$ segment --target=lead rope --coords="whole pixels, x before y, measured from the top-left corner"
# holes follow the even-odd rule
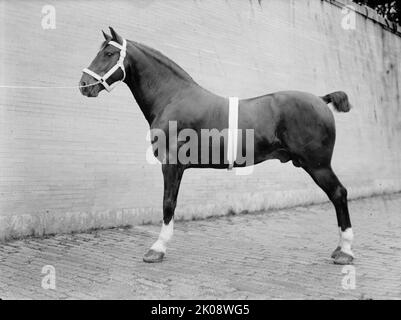
[[[82,88],[94,86],[98,84],[102,84],[105,89],[109,92],[120,82],[124,81],[126,74],[124,66],[124,61],[126,54],[126,46],[127,44],[126,39],[123,39],[122,45],[114,41],[109,41],[109,45],[110,44],[120,49],[120,55],[119,59],[115,65],[105,74],[101,76],[92,71],[87,68],[83,69],[83,72],[89,74],[97,80],[95,83],[86,85],[70,86],[16,86],[0,85],[0,88],[17,89],[65,89]],[[115,82],[110,85],[108,85],[106,81],[119,67],[123,73],[123,78]]]
[[[100,81],[95,82],[95,83],[87,85],[65,86],[16,86],[4,85],[0,85],[0,88],[13,89],[72,89],[89,87],[94,86],[101,83]]]

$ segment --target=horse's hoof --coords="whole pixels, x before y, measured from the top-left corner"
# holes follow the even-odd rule
[[[335,259],[337,256],[341,251],[341,247],[339,246],[332,252],[331,257],[331,258]]]
[[[353,264],[353,256],[342,251],[340,251],[334,258],[334,264],[343,265],[348,265]]]
[[[143,257],[143,261],[147,263],[153,263],[162,262],[162,261],[164,257],[164,253],[162,252],[158,252],[154,250],[150,249]]]

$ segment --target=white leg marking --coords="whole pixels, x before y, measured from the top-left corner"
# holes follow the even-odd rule
[[[338,230],[339,238],[338,245],[341,249],[342,243],[341,228],[339,226]]]
[[[173,219],[169,222],[170,223],[166,225],[163,223],[159,237],[157,241],[152,245],[151,249],[155,251],[160,252],[166,253],[166,246],[168,241],[172,238],[173,234],[173,228],[174,224]]]
[[[352,256],[354,256],[354,255],[351,249],[353,238],[354,238],[352,228],[347,228],[346,230],[342,232],[340,228],[340,239],[339,246],[341,246],[341,251],[342,251]]]

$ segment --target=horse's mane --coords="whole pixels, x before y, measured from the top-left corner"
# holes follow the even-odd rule
[[[189,81],[194,82],[194,81],[190,75],[178,65],[173,61],[160,52],[154,49],[143,44],[132,41],[129,41],[132,43],[147,56],[150,57],[158,62],[168,69],[177,76],[185,80]]]
[[[168,69],[177,76],[183,79],[188,81],[195,82],[191,76],[183,69],[173,61],[157,50],[140,43],[131,40],[127,40],[147,56],[150,57],[158,62]],[[100,50],[104,49],[107,45],[110,40],[106,40],[102,42],[102,43],[99,49]]]

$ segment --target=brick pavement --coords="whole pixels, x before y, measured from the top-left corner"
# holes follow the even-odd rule
[[[146,264],[142,262],[142,255],[158,236],[159,226],[149,225],[39,238],[29,238],[0,244],[0,298],[7,299],[145,299],[225,298],[230,299],[371,299],[401,299],[401,193],[349,202],[355,237],[354,249],[355,255],[356,289],[343,290],[341,283],[343,266],[333,265],[329,257],[337,242],[336,220],[334,210],[329,203],[307,207],[300,207],[277,211],[231,216],[195,221],[180,221],[175,224],[175,235],[169,247],[166,260],[160,264]],[[42,276],[41,270],[44,265],[53,265],[56,271],[56,290],[41,288]]]

